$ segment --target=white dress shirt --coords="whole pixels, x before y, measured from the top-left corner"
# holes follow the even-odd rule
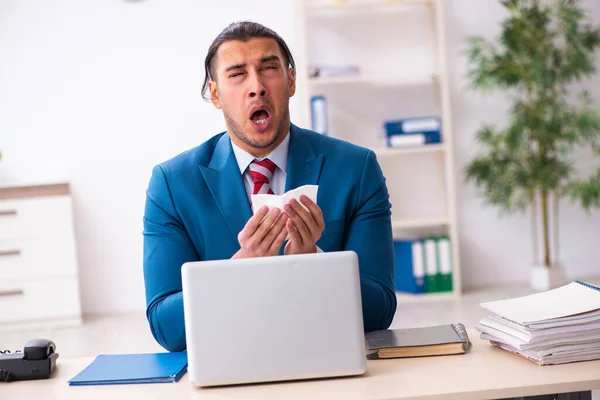
[[[287,177],[288,154],[290,137],[289,131],[284,140],[270,154],[263,158],[256,159],[261,160],[267,158],[277,165],[270,182],[270,187],[275,195],[281,195],[285,193],[285,189]],[[242,149],[231,140],[232,146],[244,183],[249,203],[253,192],[254,183],[248,167],[256,158]]]
[[[290,135],[288,131],[285,138],[270,154],[263,158],[257,160],[262,160],[266,158],[270,159],[277,166],[270,181],[270,187],[275,195],[281,195],[285,193],[287,177],[287,172],[288,158]],[[241,148],[231,141],[232,148],[238,164],[243,180],[249,203],[253,193],[254,183],[250,173],[249,166],[256,158]],[[324,252],[317,246],[316,246],[318,254]]]

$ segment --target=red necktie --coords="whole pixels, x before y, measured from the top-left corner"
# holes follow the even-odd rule
[[[277,167],[275,163],[268,159],[264,159],[260,161],[256,160],[249,165],[251,177],[252,177],[254,184],[253,194],[274,194],[270,187],[270,181],[272,177],[274,172]]]

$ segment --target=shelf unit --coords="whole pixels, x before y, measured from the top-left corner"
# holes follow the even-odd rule
[[[453,293],[435,293],[416,295],[404,293],[397,292],[396,295],[398,302],[407,303],[415,303],[428,302],[443,301],[452,300],[458,298],[457,294]]]
[[[321,2],[307,3],[305,7],[306,14],[317,13],[330,13],[333,15],[338,15],[342,13],[358,13],[367,12],[371,13],[384,12],[404,12],[405,10],[402,6],[409,4],[430,5],[436,2],[434,0],[390,0],[386,1],[366,1],[330,2]]]
[[[420,218],[408,219],[402,219],[392,220],[392,229],[396,230],[403,229],[423,228],[442,227],[448,226],[450,223],[448,218],[444,216],[439,217]]]
[[[331,77],[306,77],[306,80],[312,87],[330,85],[360,85],[383,86],[388,88],[414,86],[419,86],[433,84],[437,84],[439,81],[439,76],[428,74],[414,74],[413,76],[405,77],[394,77],[390,80],[390,76],[378,75],[362,75]]]
[[[443,0],[349,0],[336,2],[325,0],[294,0],[294,7],[296,40],[294,49],[297,66],[297,81],[298,115],[293,116],[302,126],[311,127],[310,101],[311,95],[324,95],[327,100],[328,118],[328,131],[330,135],[374,150],[385,175],[392,205],[392,227],[396,238],[446,234],[451,239],[453,292],[414,295],[398,293],[399,301],[425,301],[455,298],[461,294],[459,242],[457,230],[452,128],[449,94],[446,73]],[[380,132],[384,121],[430,115],[440,116],[442,123],[442,144],[408,148],[387,148]],[[316,65],[345,66],[359,66],[359,74],[344,76],[309,76],[309,70]]]
[[[399,148],[392,148],[382,147],[374,149],[376,153],[378,158],[387,157],[394,157],[411,154],[442,153],[446,153],[446,146],[443,144],[434,144],[430,145],[417,147]]]

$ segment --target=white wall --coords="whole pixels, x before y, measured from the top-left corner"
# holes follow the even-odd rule
[[[252,19],[270,26],[285,38],[294,52],[292,1],[252,1],[148,0],[138,1],[110,0],[1,0],[0,5],[0,146],[4,158],[0,162],[0,185],[70,181],[73,189],[83,305],[85,313],[125,312],[144,309],[141,223],[146,185],[153,165],[203,141],[224,128],[221,114],[200,98],[205,52],[215,35],[232,20]],[[524,216],[499,221],[495,210],[484,208],[474,189],[461,183],[458,192],[464,287],[526,280],[525,265],[530,259],[529,220]],[[474,133],[481,121],[503,122],[507,102],[500,96],[485,98],[464,91],[465,60],[460,54],[464,37],[470,34],[494,35],[498,30],[497,23],[502,16],[495,1],[456,0],[447,2],[448,64],[452,94],[457,168],[462,168],[475,153]],[[570,275],[582,276],[600,273],[595,263],[600,217],[597,211],[589,220],[582,211],[564,205],[562,219],[562,253]],[[587,0],[586,5],[593,8],[596,23],[600,23],[600,4]],[[594,94],[600,99],[600,78],[594,79]],[[297,105],[292,102],[292,119]]]
[[[131,2],[120,0],[1,0],[0,8],[0,146],[3,156],[0,166],[0,185],[70,181],[73,189],[83,307],[86,313],[120,312],[144,309],[144,294],[142,272],[142,219],[146,187],[153,165],[186,149],[195,146],[224,129],[222,115],[200,97],[204,58],[210,42],[230,22],[240,19],[252,19],[270,26],[285,38],[291,37],[291,8],[285,1],[248,1],[150,0]]]
[[[457,197],[463,280],[465,287],[493,285],[505,282],[527,282],[528,266],[532,259],[530,232],[530,220],[528,215],[516,215],[500,219],[497,210],[486,206],[473,185],[466,185],[461,180],[458,187]],[[453,115],[453,131],[456,138],[455,145],[456,168],[462,170],[478,151],[474,134],[484,121],[504,126],[510,101],[505,96],[497,94],[492,96],[472,92],[466,88],[465,75],[467,70],[465,57],[461,53],[465,48],[464,38],[471,35],[482,35],[490,39],[497,37],[501,20],[505,17],[504,10],[496,1],[466,0],[447,1],[446,11],[448,68]],[[600,230],[600,212],[595,211],[589,216],[566,200],[561,203],[560,228],[560,239],[561,261],[569,278],[578,278],[600,275],[597,253]],[[587,8],[595,24],[600,26],[600,3],[595,0],[583,0],[582,5]],[[600,159],[592,159],[589,154],[583,154],[577,163],[583,173],[589,173],[592,166],[600,167]],[[600,75],[596,74],[586,85],[600,108]],[[600,69],[600,51],[596,55],[596,64]]]

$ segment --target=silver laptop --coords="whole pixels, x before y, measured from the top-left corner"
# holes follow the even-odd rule
[[[364,374],[366,365],[358,260],[353,251],[314,254],[185,263],[182,267],[182,278],[189,379],[195,386],[211,386],[354,375]]]

